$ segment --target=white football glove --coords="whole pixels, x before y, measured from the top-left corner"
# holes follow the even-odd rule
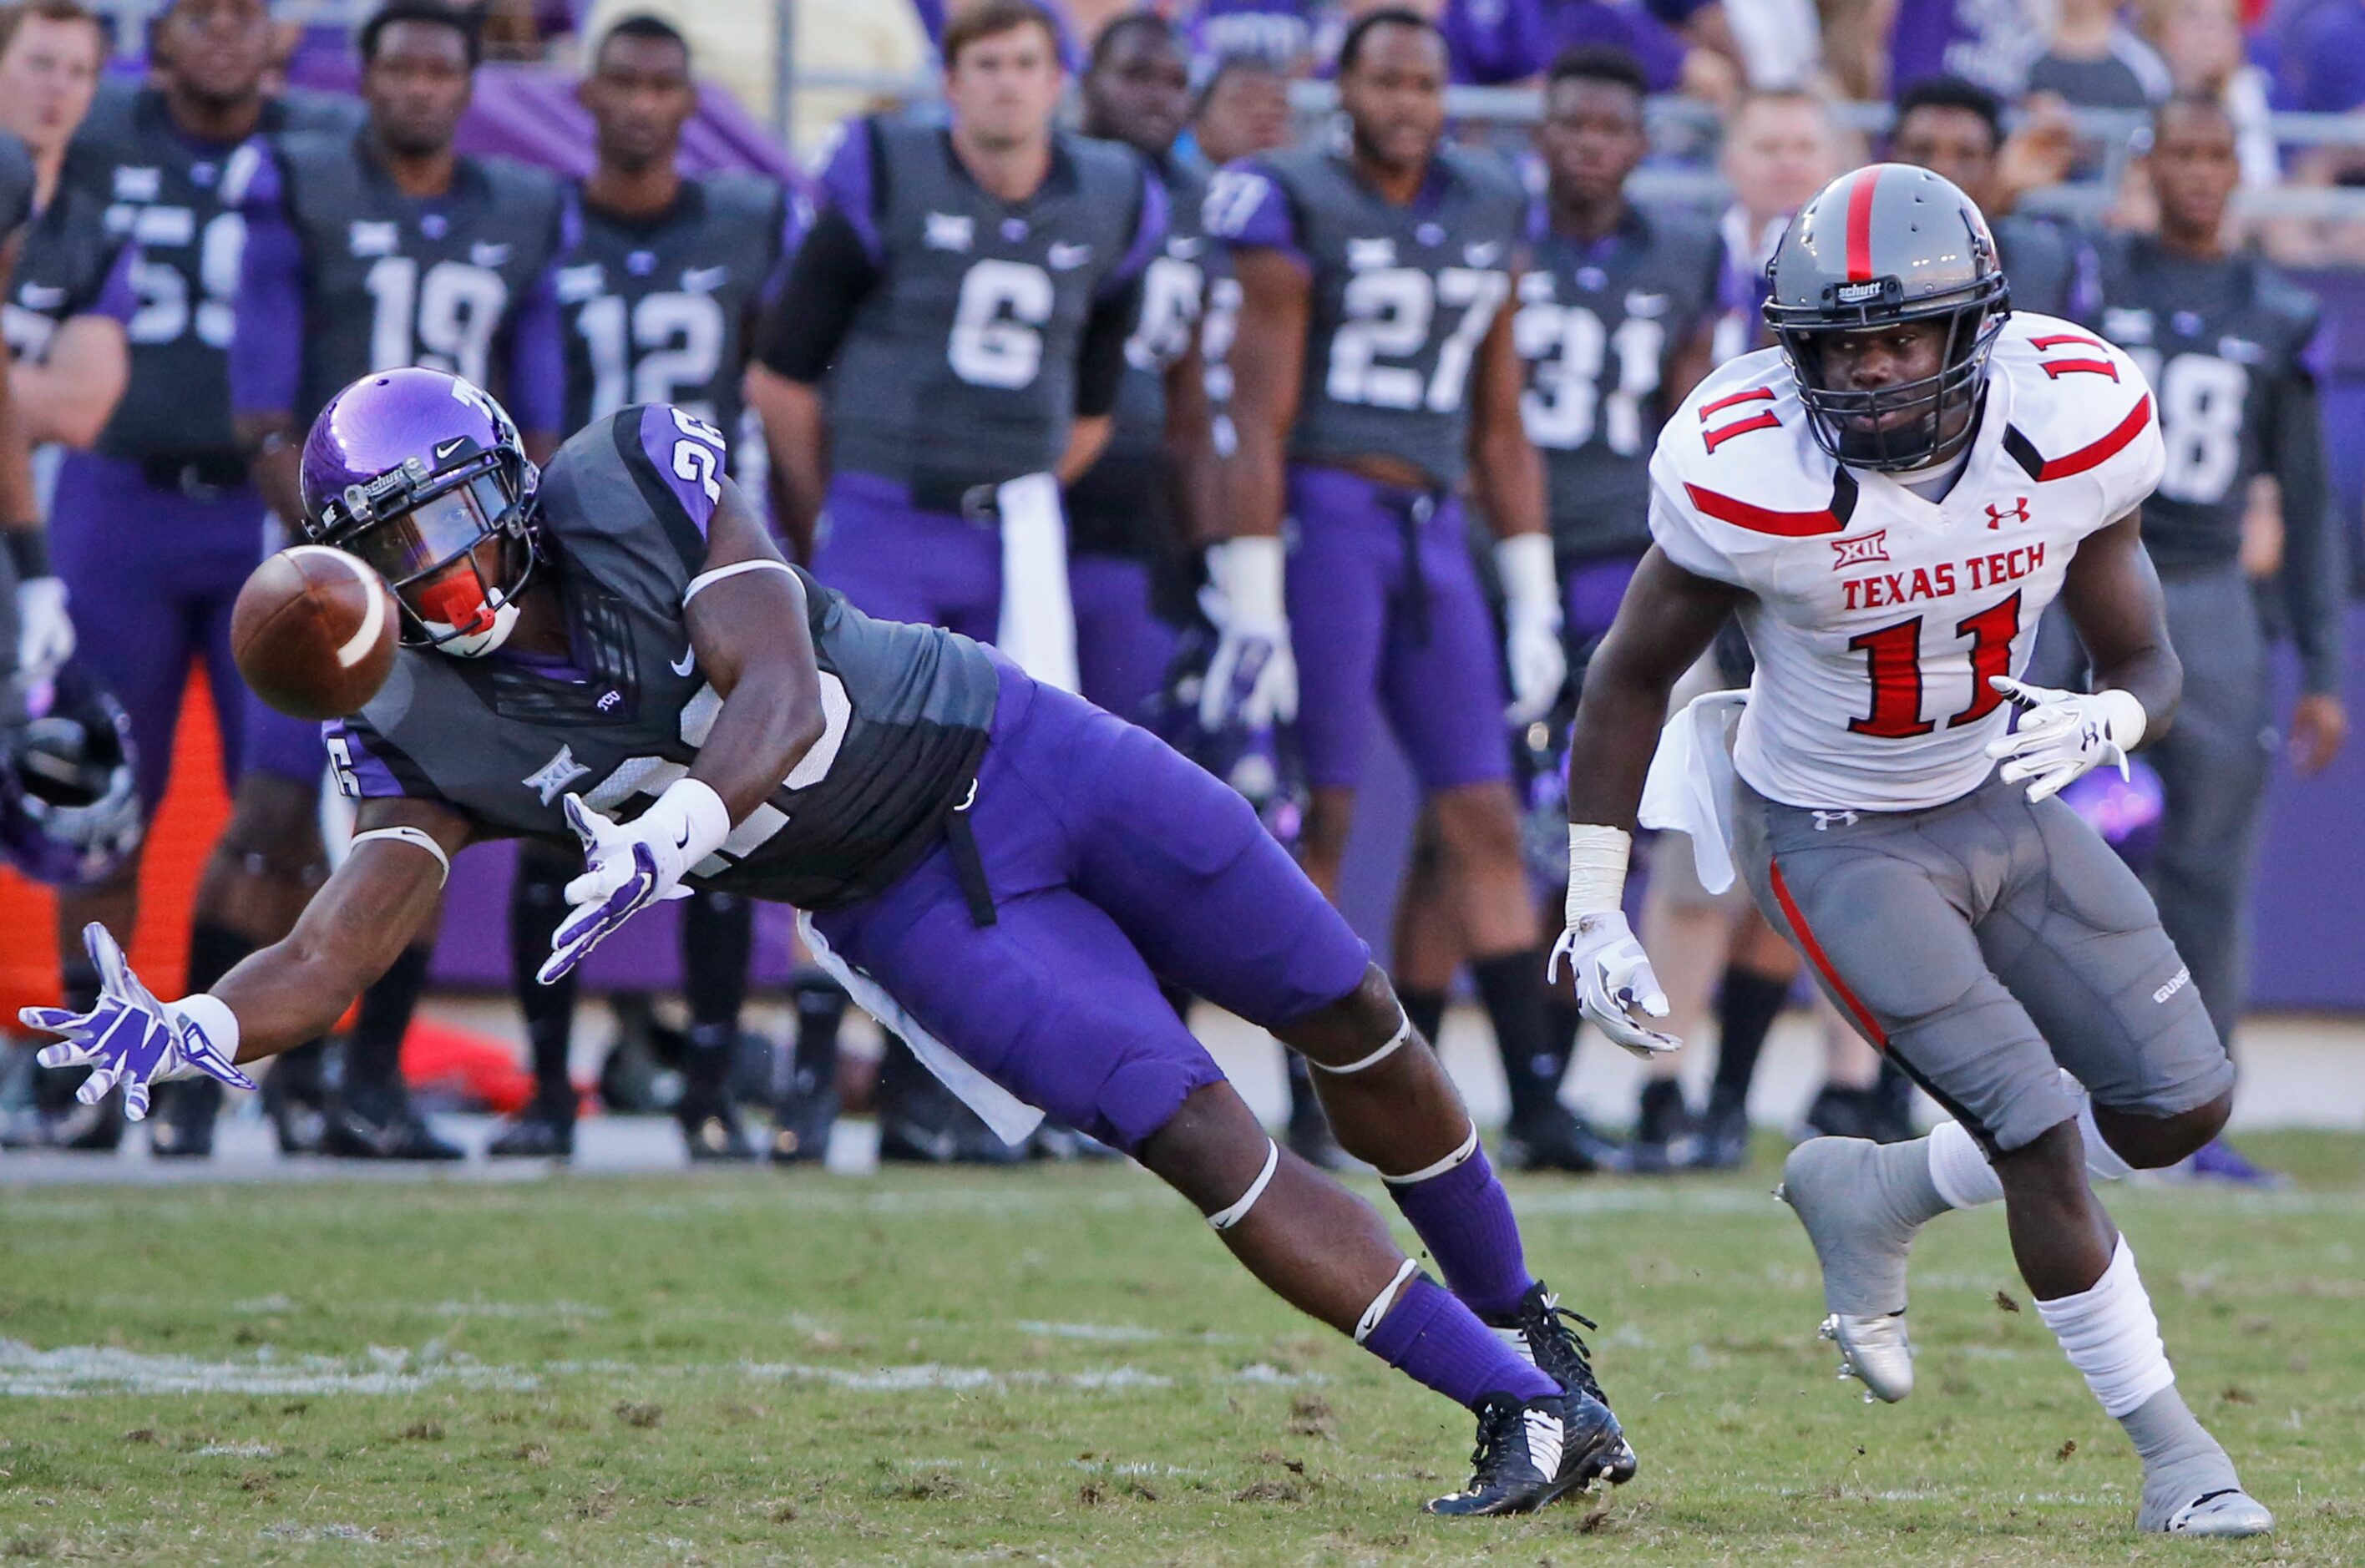
[[[584,846],[588,869],[563,889],[571,912],[553,935],[551,955],[538,971],[538,981],[547,985],[567,973],[633,915],[658,902],[687,897],[690,890],[679,885],[689,870],[721,846],[732,829],[726,808],[716,791],[701,781],[686,778],[674,782],[638,819],[621,824],[569,792],[564,801],[566,819]]]
[[[2033,802],[2046,800],[2097,766],[2113,766],[2124,778],[2130,774],[2129,755],[2141,741],[2148,721],[2143,706],[2131,693],[2114,688],[2088,695],[2025,684],[2005,677],[1993,677],[1990,685],[2022,711],[2017,729],[1986,746],[1988,756],[2005,760],[2000,774],[2007,784],[2031,780],[2026,797]]]
[[[1506,591],[1507,657],[1512,697],[1505,716],[1511,724],[1527,725],[1546,716],[1559,698],[1568,669],[1562,635],[1563,613],[1550,537],[1542,534],[1519,534],[1499,541],[1495,547],[1498,571]]]
[[[43,1047],[35,1058],[40,1067],[57,1069],[84,1066],[94,1069],[75,1093],[82,1104],[95,1104],[116,1087],[123,1087],[125,1116],[137,1123],[149,1114],[151,1084],[205,1076],[239,1089],[254,1090],[257,1084],[234,1065],[239,1032],[235,1015],[218,999],[201,993],[172,1003],[160,1003],[131,970],[122,949],[103,925],[95,922],[84,928],[85,946],[102,984],[98,1002],[90,1012],[79,1014],[62,1008],[26,1007],[19,1012],[19,1021],[30,1028],[63,1036],[65,1043]]]
[[[56,576],[41,576],[19,582],[16,594],[19,625],[17,668],[21,678],[30,685],[50,680],[74,653],[77,636],[68,610],[68,589]]]
[[[1219,640],[1202,685],[1199,718],[1203,727],[1213,732],[1236,722],[1252,726],[1290,722],[1297,715],[1298,684],[1284,597],[1283,544],[1278,536],[1252,535],[1231,539],[1209,547],[1205,554],[1210,580],[1200,603],[1219,633]]]
[[[1581,1013],[1615,1044],[1643,1059],[1679,1050],[1683,1042],[1642,1022],[1642,1017],[1664,1018],[1670,1007],[1639,939],[1635,937],[1622,911],[1613,909],[1587,913],[1564,931],[1552,951],[1547,978],[1556,980],[1561,958],[1567,958]]]

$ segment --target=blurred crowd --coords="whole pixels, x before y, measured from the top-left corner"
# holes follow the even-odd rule
[[[2242,192],[2365,184],[2365,136],[2279,143],[2271,114],[2350,115],[2365,106],[2365,0],[1420,0],[1462,85],[1532,87],[1566,79],[1635,90],[1632,147],[1555,155],[1548,133],[1592,134],[1545,94],[1546,136],[1530,142],[1534,99],[1511,102],[1455,133],[1513,152],[1549,221],[1625,223],[1626,202],[1687,215],[1702,230],[1698,297],[1664,323],[1665,364],[1608,366],[1603,398],[1640,409],[1614,457],[1643,461],[1656,421],[1711,364],[1765,345],[1762,269],[1794,211],[1842,172],[1878,156],[1937,169],[1972,196],[1993,220],[2017,307],[2086,320],[2103,317],[2106,236],[2173,229],[2233,253],[2253,240],[2294,264],[2357,261],[2365,221],[2302,209],[2244,211]],[[617,23],[637,42],[677,40],[698,73],[760,124],[787,108],[791,151],[819,171],[851,116],[903,110],[940,119],[938,46],[972,0],[795,0],[785,6],[679,0],[488,0],[474,7],[487,60],[554,63],[597,77]],[[1287,0],[1170,0],[1146,28],[1127,0],[1048,0],[1073,89],[1062,112],[1094,136],[1130,142],[1181,189],[1221,165],[1321,134],[1294,88],[1331,78],[1339,39],[1372,5]],[[1754,913],[1702,893],[1661,857],[1642,927],[1677,1009],[1673,1033],[1719,1036],[1724,1052],[1709,1103],[1687,1103],[1670,1062],[1655,1069],[1629,1141],[1537,1111],[1513,1156],[1547,1168],[1729,1166],[1742,1158],[1755,1048],[1795,989],[1798,961]],[[109,35],[75,5],[39,1],[0,11],[0,126],[29,151],[37,209],[72,187],[75,138],[110,72],[168,106],[211,101],[174,77],[168,41],[253,0],[177,0],[155,37]],[[96,442],[157,332],[101,289],[102,265],[87,296],[44,328],[20,286],[16,397],[32,441],[63,450]],[[792,433],[828,417],[786,390],[785,263],[763,303],[773,323],[735,339],[737,360],[709,368],[735,403],[742,372],[788,538],[810,550],[823,443]],[[409,1003],[399,996],[363,1020],[376,1100],[342,1104],[318,1084],[306,1088],[337,1152],[365,1158],[446,1155],[387,1080]],[[2245,566],[2270,586],[2302,562],[2322,581],[2340,574],[2316,544],[2329,521],[2284,515],[2304,457],[2268,454],[2242,470]],[[1809,1118],[1821,1131],[1903,1136],[1911,1090],[1824,1007],[1830,1079]],[[813,1159],[835,1106],[834,1046],[844,997],[811,983],[797,991],[802,1039],[779,1118],[778,1158]],[[1417,917],[1425,877],[1451,880],[1451,824],[1426,822],[1397,952],[1401,991],[1442,1004],[1462,954],[1429,939]],[[1525,1060],[1547,1060],[1552,1099],[1576,1027],[1564,1001],[1544,1024],[1523,1022],[1536,1002],[1487,992],[1517,1101]],[[510,1151],[562,1155],[571,1144],[565,1013],[532,1025],[545,1088],[538,1130]],[[1185,328],[1210,406],[1209,450],[1228,454],[1221,279],[1212,279]],[[2303,769],[2326,766],[2342,741],[2337,681],[2318,671],[2291,724]],[[306,55],[350,59],[350,29],[286,26],[254,93],[303,75]],[[746,960],[744,912],[722,940],[739,973],[711,981],[703,1046],[731,1053]],[[909,1116],[908,1158],[996,1157],[942,1103]],[[684,1116],[694,1156],[747,1154],[734,1114],[707,1100]],[[274,933],[226,905],[215,912],[216,969]],[[1321,1154],[1320,1115],[1301,1088],[1293,1142]],[[115,1133],[78,1126],[24,1139],[112,1148]],[[165,227],[125,218],[113,238],[171,249]],[[190,257],[187,270],[226,313],[238,294]],[[2180,115],[2199,150],[2146,157]],[[1557,1032],[1546,1057],[1515,1058],[1511,1034]],[[917,1070],[890,1066],[888,1092],[933,1092]],[[601,134],[602,180],[615,152],[600,104],[586,96]],[[1134,367],[1164,375],[1174,356],[1144,348]],[[155,283],[156,252],[121,265]],[[319,1148],[288,1114],[282,1142]],[[1160,93],[1175,106],[1165,119],[1138,106]],[[1569,662],[1584,660],[1573,596]],[[109,196],[137,205],[117,165]],[[830,198],[797,185],[790,210]],[[385,112],[364,69],[366,112]],[[1182,525],[1210,501],[1179,501]],[[1591,564],[1563,550],[1562,572]]]

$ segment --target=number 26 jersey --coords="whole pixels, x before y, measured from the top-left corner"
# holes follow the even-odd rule
[[[1805,809],[1902,811],[1941,806],[1978,787],[1994,766],[1984,748],[2007,727],[2009,705],[1989,685],[1991,676],[2019,676],[2079,542],[2137,508],[2160,478],[2165,457],[2151,391],[2131,359],[2083,329],[2053,318],[2014,313],[2002,329],[1964,468],[1942,501],[1928,501],[1888,475],[1843,467],[1816,445],[1780,350],[1760,351],[1727,364],[1698,387],[1663,430],[1652,465],[1651,531],[1660,550],[1684,570],[1746,590],[1738,614],[1757,662],[1733,756],[1740,777],[1767,799]]]

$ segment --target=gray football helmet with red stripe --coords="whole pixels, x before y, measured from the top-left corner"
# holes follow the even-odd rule
[[[1768,266],[1772,289],[1764,312],[1791,366],[1814,438],[1833,457],[1854,466],[1894,473],[1949,460],[1970,441],[1994,343],[2009,308],[2009,292],[1988,223],[1975,204],[1947,179],[1922,168],[1883,162],[1860,169],[1833,181],[1797,213]],[[1873,390],[1833,388],[1821,373],[1823,334],[1861,331],[1916,319],[1942,321],[1948,331],[1938,373]]]

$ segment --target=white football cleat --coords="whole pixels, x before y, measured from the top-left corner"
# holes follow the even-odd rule
[[[2273,1530],[2275,1520],[2268,1508],[2236,1486],[2209,1493],[2159,1514],[2147,1506],[2139,1514],[2138,1528],[2149,1532],[2196,1537],[2235,1539],[2268,1534]]]
[[[1786,1159],[1783,1182],[1775,1193],[1796,1212],[1816,1251],[1829,1314],[1820,1333],[1842,1351],[1841,1376],[1860,1379],[1872,1397],[1892,1404],[1906,1398],[1912,1387],[1912,1354],[1905,1320],[1907,1253],[1917,1226],[1901,1218],[1887,1190],[1883,1147],[1860,1138],[1818,1137],[1797,1146]]]
[[[1818,1336],[1839,1346],[1842,1358],[1838,1374],[1841,1379],[1855,1378],[1866,1386],[1866,1401],[1900,1402],[1909,1395],[1913,1386],[1913,1352],[1908,1338],[1903,1311],[1874,1316],[1835,1314],[1826,1316]]]

